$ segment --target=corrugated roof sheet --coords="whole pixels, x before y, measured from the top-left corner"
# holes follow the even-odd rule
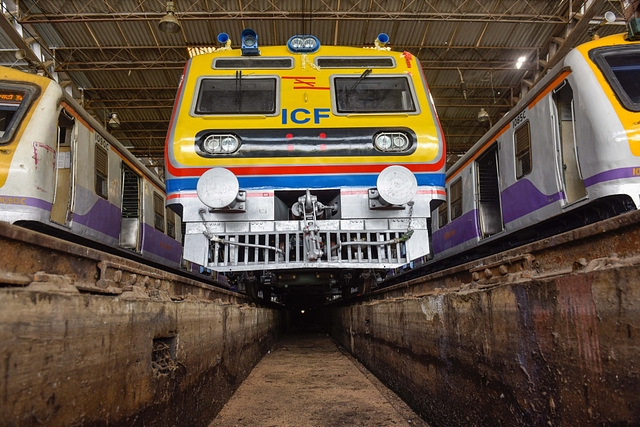
[[[460,152],[469,148],[486,129],[476,121],[478,108],[484,107],[496,121],[513,104],[512,95],[518,95],[523,79],[532,79],[541,68],[538,59],[545,59],[552,39],[566,35],[568,23],[578,21],[580,16],[569,16],[569,1],[509,0],[476,1],[464,0],[402,1],[363,1],[325,0],[317,2],[258,0],[239,2],[233,0],[201,1],[175,0],[175,15],[183,26],[178,34],[166,34],[159,30],[158,23],[165,11],[165,0],[109,0],[78,2],[62,0],[20,0],[18,18],[25,29],[37,35],[38,41],[56,57],[56,69],[63,78],[70,78],[77,87],[85,88],[85,106],[102,121],[106,111],[117,111],[123,124],[116,136],[139,148],[140,156],[156,155],[160,159],[173,100],[183,67],[188,57],[187,46],[217,46],[217,34],[227,32],[234,46],[238,46],[241,31],[248,27],[257,31],[260,45],[284,44],[293,34],[314,33],[325,46],[333,44],[357,46],[372,45],[379,32],[388,33],[392,49],[409,51],[422,61],[451,152]],[[7,35],[0,33],[0,60],[4,65],[28,68],[24,61],[16,61],[14,54],[17,47]],[[619,1],[605,1],[596,11],[594,24],[608,10],[613,10],[621,21],[623,14]],[[619,22],[599,30],[602,36],[626,30]],[[521,70],[515,68],[515,62],[521,55],[528,58]],[[460,89],[461,74],[468,88],[466,100]],[[572,13],[581,12],[574,1]],[[578,42],[588,39],[586,30]]]

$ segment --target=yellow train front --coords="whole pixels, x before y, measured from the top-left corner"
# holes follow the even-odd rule
[[[258,46],[258,36],[251,30],[244,30],[240,49],[232,49],[227,34],[221,34],[218,40],[227,45],[209,54],[198,55],[188,61],[177,95],[166,147],[167,204],[182,215],[186,228],[183,258],[226,274],[249,294],[270,298],[271,292],[302,285],[305,290],[323,294],[346,293],[374,285],[382,271],[430,254],[429,217],[432,210],[444,199],[445,144],[420,63],[408,52],[393,52],[385,47],[389,37],[382,33],[371,48],[322,46],[315,36],[293,36],[286,46]]]

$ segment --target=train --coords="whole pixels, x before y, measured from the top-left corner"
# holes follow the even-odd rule
[[[411,53],[391,51],[388,36],[383,33],[368,47],[324,46],[313,34],[293,35],[284,46],[258,46],[258,35],[249,28],[241,33],[240,48],[232,48],[229,36],[222,32],[218,38],[222,46],[213,52],[189,58],[179,85],[166,140],[165,171],[168,204],[185,221],[184,259],[220,272],[249,295],[270,299],[274,293],[288,295],[304,293],[306,299],[353,292],[375,286],[387,271],[431,252],[428,223],[432,210],[445,199],[445,140],[421,65]]]
[[[492,253],[640,207],[640,70],[640,37],[629,32],[591,40],[575,48],[545,76],[461,158],[447,171],[446,180],[447,201],[432,212],[433,259],[420,259],[414,266],[423,263],[435,268]]]
[[[181,218],[166,207],[165,184],[135,157],[95,119],[74,100],[61,85],[49,78],[6,67],[0,67],[0,220],[106,249],[168,267],[182,268],[182,231]]]

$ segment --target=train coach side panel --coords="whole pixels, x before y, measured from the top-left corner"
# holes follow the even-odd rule
[[[54,85],[48,85],[28,111],[10,143],[1,147],[0,160],[0,220],[11,222],[22,220],[48,221],[55,189],[56,131],[55,100],[60,96],[60,88]]]

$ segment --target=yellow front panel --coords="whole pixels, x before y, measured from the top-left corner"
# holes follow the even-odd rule
[[[228,51],[194,57],[191,62],[182,100],[177,113],[178,120],[175,125],[174,144],[174,154],[178,163],[187,166],[223,166],[264,165],[277,166],[282,165],[327,164],[344,165],[370,163],[420,163],[433,162],[438,156],[440,151],[434,119],[429,109],[429,103],[417,63],[413,57],[407,61],[402,53],[342,47],[322,47],[313,55],[292,54],[285,47],[262,47],[261,57],[288,57],[294,59],[294,69],[265,70],[253,69],[243,70],[242,76],[248,78],[252,76],[277,76],[280,87],[279,105],[275,116],[257,116],[235,115],[195,117],[191,113],[199,76],[235,76],[235,70],[211,69],[214,57],[240,57],[240,50]],[[316,128],[320,129],[339,128],[395,127],[410,127],[417,135],[419,143],[416,152],[409,156],[361,157],[354,156],[334,157],[290,157],[205,159],[196,154],[194,147],[194,137],[197,132],[204,129],[275,129]],[[394,56],[397,69],[373,69],[371,75],[405,74],[410,76],[422,114],[378,114],[334,115],[331,108],[330,76],[335,75],[359,76],[365,69],[317,69],[313,65],[315,56]]]

